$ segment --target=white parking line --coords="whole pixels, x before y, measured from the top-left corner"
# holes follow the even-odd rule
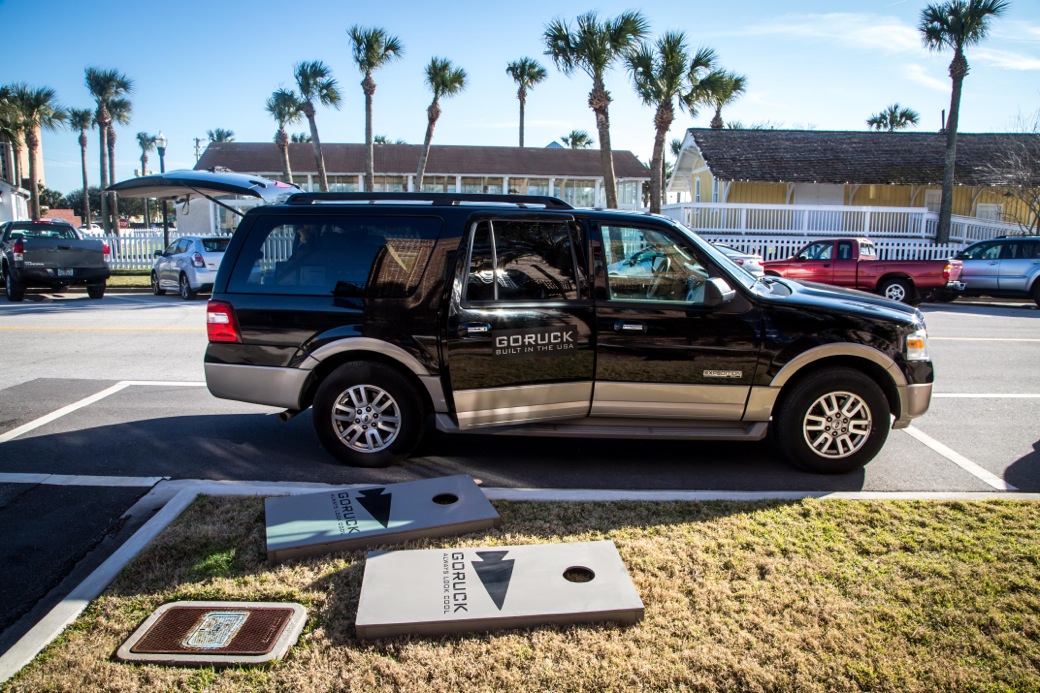
[[[68,414],[90,405],[132,386],[160,386],[193,387],[203,386],[206,384],[201,382],[151,381],[121,381],[100,392],[61,408],[49,414],[34,420],[0,435],[0,443],[4,443],[56,420]]]
[[[992,487],[1002,491],[1018,491],[1017,487],[1010,484],[926,434],[912,426],[908,426],[904,431],[909,435]]]
[[[981,393],[933,393],[931,398],[975,398],[998,399],[1035,399],[1040,398],[1040,394],[1003,394]]]

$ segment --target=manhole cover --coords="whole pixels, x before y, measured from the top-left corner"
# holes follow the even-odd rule
[[[297,639],[303,627],[306,616],[305,608],[296,603],[182,601],[163,605],[153,613],[117,651],[116,656],[123,661],[194,665],[245,664],[260,663],[282,658]]]

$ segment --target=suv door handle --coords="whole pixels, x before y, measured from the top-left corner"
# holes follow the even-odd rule
[[[467,323],[461,327],[464,334],[464,336],[485,336],[490,334],[491,330],[491,325],[487,323]]]
[[[639,322],[633,322],[622,320],[617,320],[614,324],[614,331],[621,333],[638,333],[642,334],[647,332],[647,327],[645,323]]]

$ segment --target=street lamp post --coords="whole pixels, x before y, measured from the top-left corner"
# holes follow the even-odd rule
[[[164,160],[167,144],[167,139],[161,130],[160,130],[155,140],[156,149],[159,155],[160,161],[160,173],[165,174],[165,165]],[[162,203],[163,237],[163,249],[169,246],[169,231],[167,201],[163,198]]]

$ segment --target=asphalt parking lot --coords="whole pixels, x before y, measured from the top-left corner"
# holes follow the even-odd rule
[[[345,484],[384,483],[460,473],[475,476],[486,488],[659,493],[687,492],[712,497],[790,493],[942,494],[1040,492],[1040,371],[1035,366],[1040,340],[1040,310],[1030,303],[982,302],[924,305],[938,377],[930,411],[908,430],[893,431],[882,453],[863,470],[834,478],[807,474],[786,465],[769,443],[678,443],[431,435],[413,460],[384,470],[343,468],[322,451],[312,431],[309,412],[281,424],[274,409],[213,399],[203,385],[204,301],[184,302],[178,298],[112,294],[100,302],[72,297],[32,296],[24,304],[0,304],[0,530],[0,559],[3,565],[0,652],[7,648],[52,604],[168,498],[154,489],[195,479],[228,483],[270,482],[274,493],[280,482]]]

